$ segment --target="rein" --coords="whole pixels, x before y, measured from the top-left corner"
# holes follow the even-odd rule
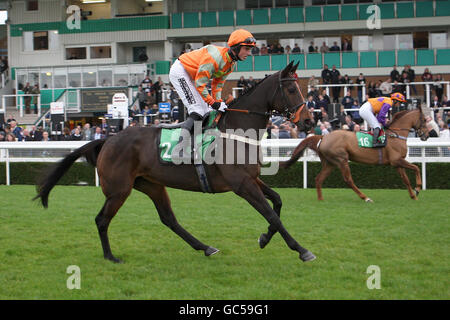
[[[393,133],[389,134],[389,137],[396,138],[407,141],[407,137],[401,136],[399,134],[388,128],[385,129],[388,130],[392,132]],[[397,130],[408,130],[409,133],[409,129],[395,128],[392,129]]]
[[[262,116],[267,117],[265,116],[269,116],[273,113],[269,112],[261,112],[246,110],[240,109],[236,109],[228,108],[224,110],[234,112],[239,112],[247,114],[253,114]]]
[[[402,131],[406,131],[408,132],[412,129],[405,128],[400,128],[390,127],[385,129],[390,131],[392,132],[389,136],[394,138],[398,138],[403,140],[407,140],[407,137],[401,136],[396,132],[393,130]],[[418,130],[415,126],[411,127],[417,132],[420,128]],[[420,119],[418,120],[419,126],[418,126],[416,122],[416,126],[420,127]],[[424,134],[421,132],[422,133],[418,136],[420,137]]]

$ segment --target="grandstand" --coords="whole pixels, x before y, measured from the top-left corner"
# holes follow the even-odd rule
[[[45,124],[45,117],[51,102],[64,101],[66,108],[65,120],[71,129],[78,124],[98,123],[107,111],[108,100],[113,92],[125,92],[132,104],[137,88],[147,73],[154,82],[160,77],[167,85],[170,66],[183,51],[198,48],[206,44],[225,45],[229,34],[237,28],[246,28],[256,36],[258,47],[280,43],[282,47],[299,45],[300,52],[269,54],[256,54],[237,64],[237,70],[230,75],[224,90],[224,96],[232,92],[240,77],[259,79],[284,67],[292,60],[299,62],[298,74],[302,91],[308,91],[308,79],[313,75],[320,80],[324,65],[335,65],[342,75],[347,74],[353,81],[362,72],[367,82],[387,79],[395,64],[401,73],[404,65],[409,65],[415,70],[416,82],[422,81],[421,76],[427,67],[432,74],[442,74],[444,80],[450,80],[450,0],[418,1],[308,0],[165,0],[161,1],[139,0],[99,0],[18,0],[14,1],[0,1],[0,10],[7,10],[8,18],[5,28],[9,69],[2,74],[2,111],[5,116],[12,114],[21,125]],[[21,114],[17,107],[25,104],[24,98],[9,95],[23,94],[23,88],[27,82],[32,86],[39,83],[39,114]],[[310,43],[320,48],[324,42],[329,48],[335,43],[341,48],[345,40],[353,47],[350,51],[309,52]],[[369,24],[376,12],[371,10],[375,3],[380,14],[380,28],[372,29]],[[410,98],[417,97],[423,101],[424,85],[417,85],[417,92],[411,93]],[[448,84],[444,91],[449,94]]]

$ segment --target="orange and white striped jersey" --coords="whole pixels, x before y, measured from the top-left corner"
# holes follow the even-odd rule
[[[197,90],[203,98],[205,102],[211,105],[215,102],[222,102],[221,94],[226,77],[234,70],[235,63],[228,54],[229,48],[212,45],[208,45],[201,48],[184,54],[179,57],[179,61],[181,62],[185,69],[192,79]],[[211,78],[212,79],[211,88],[211,96],[209,93],[206,86]]]

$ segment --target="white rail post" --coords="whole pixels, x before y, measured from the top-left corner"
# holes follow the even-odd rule
[[[406,86],[406,98],[409,99],[410,99],[410,86],[408,83]]]
[[[6,161],[5,165],[6,169],[6,185],[10,186],[10,166],[9,153],[9,149],[6,149]]]
[[[303,163],[303,189],[307,189],[307,160],[304,156]]]
[[[96,167],[95,170],[95,183],[96,187],[99,187],[99,180],[98,171]]]
[[[40,93],[37,97],[37,101],[38,115],[40,118],[41,114],[41,96]]]
[[[19,109],[20,107],[19,111],[20,117],[23,117],[23,97],[19,96]]]
[[[430,94],[431,94],[430,85],[428,84],[426,84],[426,100],[427,106],[429,109],[431,105]]]
[[[360,105],[364,100],[365,102],[366,92],[366,87],[364,82],[362,85],[362,95],[361,100],[363,101],[359,101]]]
[[[424,161],[422,161],[422,189],[425,190],[426,190],[426,162]],[[426,148],[422,148],[423,151]]]
[[[426,190],[426,167],[425,162],[426,161],[422,160],[422,189],[425,190]],[[425,157],[425,147],[421,147],[421,158],[424,159]]]

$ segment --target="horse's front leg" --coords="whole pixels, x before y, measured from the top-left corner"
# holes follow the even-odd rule
[[[405,159],[401,158],[391,164],[396,167],[397,167],[397,170],[402,178],[402,179],[404,183],[407,187],[411,198],[417,201],[417,197],[422,187],[422,182],[421,175],[419,167],[406,161]],[[410,169],[414,171],[415,172],[416,180],[416,186],[413,192],[413,190],[408,178],[404,169]]]
[[[289,247],[293,250],[299,252],[299,256],[302,261],[307,261],[314,260],[316,257],[308,250],[302,247],[286,230],[277,214],[271,207],[265,198],[260,186],[255,178],[247,177],[241,183],[237,184],[233,187],[233,191],[238,195],[245,199],[267,220],[270,225],[269,230],[274,230],[279,232]]]
[[[269,187],[261,180],[257,177],[256,181],[260,187],[265,197],[271,201],[273,205],[273,209],[280,218],[282,203],[281,198],[278,193],[273,190]],[[258,240],[261,249],[265,247],[270,241],[273,236],[277,231],[272,225],[269,225],[267,233],[263,233]]]

